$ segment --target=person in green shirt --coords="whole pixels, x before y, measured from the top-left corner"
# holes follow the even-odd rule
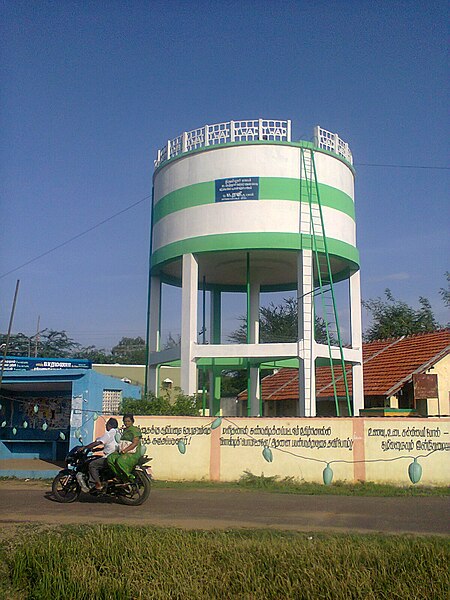
[[[115,475],[122,480],[128,481],[133,480],[132,471],[141,456],[141,442],[142,434],[140,428],[134,425],[134,416],[131,414],[125,414],[123,417],[123,423],[125,428],[122,434],[119,446],[119,451],[108,455],[107,460],[108,465]]]

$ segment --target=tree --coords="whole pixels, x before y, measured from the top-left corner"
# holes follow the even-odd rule
[[[7,334],[0,334],[0,344],[2,348],[1,354],[3,355],[5,350],[6,349],[9,356],[29,356],[34,348],[34,344],[32,347],[32,338],[27,336],[21,332],[17,334],[12,334],[9,339],[8,348],[4,347],[6,346]]]
[[[76,354],[76,358],[85,359],[97,364],[109,364],[115,362],[112,356],[104,349],[99,349],[92,345],[93,346],[81,347],[80,349]]]
[[[178,334],[175,338],[173,337],[171,332],[169,332],[168,337],[167,335],[166,341],[163,347],[164,350],[180,346],[181,344],[181,336]]]
[[[439,292],[443,300],[444,304],[446,307],[450,307],[450,272],[447,271],[445,275],[446,275],[447,283],[447,289],[441,287]]]
[[[236,397],[242,390],[246,389],[247,385],[247,372],[243,370],[239,371],[232,371],[226,370],[222,372],[221,385],[221,397]]]
[[[395,299],[388,287],[385,291],[386,301],[380,297],[361,302],[363,306],[370,314],[372,322],[364,334],[364,341],[370,341],[419,333],[434,331],[440,327],[433,314],[430,303],[427,298],[420,297],[419,300],[420,309],[414,309],[405,302]]]
[[[135,338],[123,337],[116,346],[113,347],[111,351],[112,362],[115,362],[125,364],[145,364],[146,358],[146,345],[145,340],[139,336]]]
[[[298,340],[298,306],[297,299],[293,298],[285,298],[279,306],[271,303],[266,307],[260,307],[260,339],[261,343],[294,342]],[[239,328],[229,335],[229,340],[236,343],[246,343],[247,333],[246,317],[242,316],[238,318],[242,322]],[[315,337],[317,342],[322,343],[327,343],[326,328],[325,322],[321,317],[316,317],[315,322]],[[331,343],[336,343],[335,336],[330,333],[330,339]]]
[[[37,356],[44,358],[56,357],[59,358],[71,358],[77,355],[80,345],[67,335],[66,330],[59,331],[51,329],[45,329],[38,335],[37,348]]]
[[[66,331],[60,331],[49,329],[44,330],[30,337],[22,333],[14,334],[10,336],[8,347],[8,355],[13,356],[34,356],[35,352],[38,357],[45,358],[82,358],[100,363],[112,361],[104,349],[98,349],[94,346],[83,347],[67,335]],[[6,334],[0,334],[0,344],[6,343]]]

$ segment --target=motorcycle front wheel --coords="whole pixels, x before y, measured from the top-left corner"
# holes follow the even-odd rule
[[[74,502],[80,494],[80,489],[74,473],[63,471],[57,474],[52,483],[52,491],[55,498],[58,502],[65,503]]]
[[[134,470],[135,480],[123,488],[121,495],[119,497],[119,501],[123,504],[134,506],[139,506],[147,499],[150,493],[150,487],[151,489],[150,481],[145,473],[140,470]]]

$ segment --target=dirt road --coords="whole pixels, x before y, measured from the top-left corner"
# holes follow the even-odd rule
[[[82,495],[77,503],[61,504],[54,501],[48,483],[3,481],[0,484],[0,525],[34,522],[51,523],[115,523],[178,527],[193,529],[257,528],[303,531],[320,531],[405,533],[450,535],[450,499],[446,497],[401,497],[389,498],[330,496],[309,496],[216,489],[153,489],[148,501],[142,507],[127,507],[106,499],[101,500]]]

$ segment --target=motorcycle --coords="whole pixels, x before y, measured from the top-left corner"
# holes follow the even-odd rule
[[[93,496],[108,496],[113,497],[123,504],[134,506],[141,505],[149,497],[151,485],[151,468],[143,466],[152,459],[142,455],[132,472],[133,478],[126,482],[120,481],[106,465],[100,472],[100,477],[104,489],[98,490],[94,487],[90,489],[88,493]],[[79,445],[70,450],[65,459],[66,467],[57,474],[52,483],[52,492],[57,501],[63,503],[69,503],[77,500],[82,490],[79,481],[80,476],[87,483],[89,475],[89,463],[99,457],[93,453]]]

